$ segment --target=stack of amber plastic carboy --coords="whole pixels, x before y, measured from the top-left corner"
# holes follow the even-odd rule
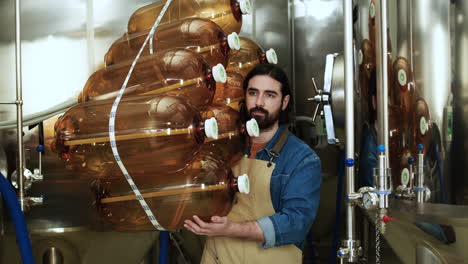
[[[151,39],[153,48],[147,45],[142,49],[152,26],[167,1],[162,1],[140,8],[130,17],[127,33],[113,43],[104,57],[105,67],[91,75],[80,95],[79,103],[58,119],[55,125],[55,138],[51,147],[78,178],[90,179],[99,215],[117,230],[126,231],[153,230],[153,226],[135,194],[135,188],[140,192],[160,225],[167,229],[180,228],[186,218],[197,215],[208,221],[212,215],[226,215],[230,209],[235,192],[248,193],[248,175],[233,175],[231,169],[242,155],[249,136],[257,136],[260,130],[254,119],[242,124],[239,113],[229,106],[229,100],[243,97],[243,93],[238,90],[219,85],[237,78],[239,88],[247,68],[259,63],[276,63],[277,58],[273,50],[265,51],[253,41],[238,36],[242,22],[242,15],[248,13],[251,9],[249,0],[173,0]],[[109,135],[109,120],[112,116],[115,120],[115,141],[111,141]],[[130,188],[128,177],[124,177],[118,162],[123,164],[136,187]],[[222,87],[224,99],[213,101],[217,87]],[[119,96],[117,110],[111,113],[116,97]],[[119,150],[117,157],[110,147],[114,146]],[[126,86],[122,92],[122,87],[127,78]],[[224,70],[230,66],[230,74]],[[128,75],[133,64],[133,72]]]

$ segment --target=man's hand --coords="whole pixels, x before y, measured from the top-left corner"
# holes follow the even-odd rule
[[[231,230],[234,223],[226,217],[222,217],[216,216],[211,217],[211,222],[209,223],[202,220],[197,216],[193,216],[194,221],[188,220],[184,220],[184,227],[198,235],[215,236],[229,236]]]
[[[205,222],[197,216],[193,216],[193,221],[188,219],[184,221],[184,227],[194,233],[198,235],[215,236],[234,237],[257,241],[264,242],[264,237],[263,232],[259,225],[257,221],[241,222],[234,222],[230,220],[226,217],[214,216],[211,218],[211,222]]]

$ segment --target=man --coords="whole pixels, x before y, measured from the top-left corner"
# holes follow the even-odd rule
[[[319,157],[303,142],[289,132],[287,126],[291,94],[287,75],[277,66],[266,64],[257,66],[249,73],[244,81],[245,101],[243,108],[244,115],[255,118],[260,126],[260,137],[252,138],[246,156],[233,169],[234,175],[248,174],[250,181],[250,194],[237,194],[232,210],[227,217],[212,216],[211,222],[205,222],[196,216],[191,220],[185,220],[185,227],[196,234],[208,236],[201,263],[301,263],[303,242],[315,218],[319,202],[321,178],[321,169]]]

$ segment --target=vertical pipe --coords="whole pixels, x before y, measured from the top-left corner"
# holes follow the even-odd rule
[[[20,12],[20,0],[15,0],[15,48],[16,70],[16,95],[17,117],[17,140],[18,156],[17,161],[18,183],[18,193],[21,210],[24,211],[25,207],[24,192],[24,182],[23,169],[24,165],[23,154],[23,137],[22,133],[23,121],[23,117],[22,84],[22,79],[21,44],[21,36],[20,32],[21,28],[20,21],[21,21]]]
[[[376,24],[377,24],[376,28],[377,32],[376,37],[376,46],[377,82],[378,129],[378,144],[386,146],[385,147],[386,165],[390,164],[388,160],[389,155],[388,132],[388,81],[387,76],[388,72],[387,55],[388,51],[387,44],[387,0],[377,0]]]
[[[354,122],[353,87],[354,83],[353,70],[353,29],[352,6],[352,1],[347,0],[343,0],[344,26],[344,52],[345,74],[345,94],[346,122],[345,126],[346,132],[346,160],[350,159],[354,159]],[[348,240],[355,240],[355,208],[351,203],[347,203],[347,236]],[[346,166],[346,178],[347,180],[346,195],[354,194],[355,185],[354,180],[354,166]]]
[[[295,63],[295,9],[294,0],[289,0],[288,3],[288,15],[289,19],[288,20],[289,24],[290,36],[289,42],[291,63],[291,80],[292,80],[291,84],[293,96],[293,113],[295,114],[297,113],[296,106],[296,89],[295,85],[296,85]]]
[[[158,263],[161,264],[166,264],[168,263],[169,249],[169,233],[166,231],[160,231],[159,244],[159,254]]]
[[[417,174],[417,200],[418,203],[423,203],[425,199],[424,200],[425,195],[424,186],[424,155],[421,150],[418,154]]]
[[[94,43],[94,39],[95,35],[94,28],[94,15],[93,0],[87,0],[86,5],[86,29],[87,51],[88,69],[90,76],[95,70],[95,64]]]
[[[409,52],[408,61],[410,64],[412,74],[413,72],[414,74],[413,57],[413,25],[412,18],[413,20],[412,13],[413,15],[412,6],[412,0],[408,0],[407,3],[407,19],[409,30],[409,39],[408,37],[409,45]]]
[[[397,56],[407,58],[409,62],[409,56],[410,52],[409,51],[410,47],[409,40],[409,18],[408,13],[409,7],[409,0],[398,0],[397,3]]]

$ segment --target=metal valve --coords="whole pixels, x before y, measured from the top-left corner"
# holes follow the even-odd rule
[[[27,206],[28,207],[40,205],[42,205],[44,201],[44,197],[42,196],[38,196],[40,197],[26,197],[25,199],[25,203]]]
[[[34,173],[33,173],[28,169],[25,168],[23,173],[24,179],[24,190],[27,190],[31,188],[33,182],[43,181],[43,175],[41,174],[39,169],[34,169]],[[16,170],[12,173],[11,178],[11,182],[13,186],[14,186],[17,190],[19,186],[18,183],[18,174]]]

